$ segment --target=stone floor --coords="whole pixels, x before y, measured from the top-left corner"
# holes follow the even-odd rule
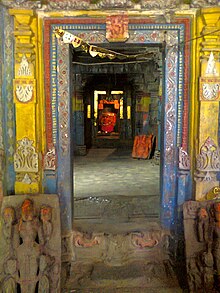
[[[107,149],[95,148],[90,150],[86,156],[75,157],[74,166],[74,211],[75,219],[78,218],[100,219],[105,220],[107,219],[112,220],[121,218],[122,220],[147,217],[158,217],[160,208],[160,190],[159,185],[160,169],[159,162],[153,159],[149,160],[140,160],[131,158],[131,149],[126,150],[116,149]]]
[[[103,149],[94,148],[89,150],[88,154],[85,156],[76,156],[74,162],[74,193],[76,197],[97,196],[113,195],[140,196],[159,196],[160,193],[159,188],[159,177],[160,167],[155,163],[153,159],[149,160],[143,160],[133,159],[131,156],[131,150]]]

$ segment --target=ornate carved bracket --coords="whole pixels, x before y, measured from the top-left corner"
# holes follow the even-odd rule
[[[196,175],[196,180],[203,181],[211,181],[216,179],[216,173],[220,171],[220,152],[219,148],[214,142],[212,138],[208,137],[203,145],[201,146],[200,151],[196,159],[196,167],[197,171],[195,175]]]

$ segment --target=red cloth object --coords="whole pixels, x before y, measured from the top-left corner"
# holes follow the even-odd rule
[[[115,113],[107,112],[106,113],[102,113],[101,118],[100,116],[100,120],[101,130],[104,132],[110,133],[113,132],[115,124],[116,124],[116,115]]]
[[[153,138],[154,138],[153,134],[149,134],[151,135],[143,135],[135,136],[132,153],[132,157],[134,158],[143,159],[147,159],[150,157],[151,151],[153,144]]]

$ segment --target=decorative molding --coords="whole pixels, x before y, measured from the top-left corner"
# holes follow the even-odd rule
[[[179,149],[179,169],[182,170],[190,170],[190,158],[187,152],[181,147]]]
[[[209,58],[206,69],[205,74],[206,77],[210,76],[214,77],[212,76],[218,76],[218,72],[217,71],[215,59],[213,53],[214,52],[211,52]]]
[[[68,45],[66,44],[61,44],[60,42],[59,46],[58,65],[57,72],[58,70],[58,75],[59,97],[59,102],[58,106],[59,116],[59,129],[60,133],[59,138],[60,142],[60,146],[64,155],[68,150],[70,146],[69,145],[69,136],[68,131],[69,127],[68,122],[69,115],[68,100],[67,98],[69,89],[67,79],[68,81],[68,70],[67,59],[69,59],[69,52]]]
[[[14,155],[14,168],[16,172],[38,172],[38,155],[33,145],[33,141],[28,139],[29,138],[25,137],[17,142],[18,146]]]
[[[30,184],[34,182],[39,182],[40,178],[38,173],[31,173],[20,172],[16,173],[16,181],[18,182],[22,182],[26,184]]]
[[[14,45],[13,20],[11,16],[5,13],[4,16],[4,29],[5,35],[4,42],[5,46],[4,61],[5,64],[3,78],[5,78],[5,96],[6,106],[4,110],[6,118],[6,133],[5,142],[6,159],[7,163],[13,164],[15,147],[14,140],[15,142],[15,113],[13,99],[13,85],[12,81],[14,76],[13,67],[14,49]]]
[[[220,100],[220,78],[214,77],[201,77],[200,80],[200,100],[203,101],[216,101]]]
[[[197,171],[195,175],[195,180],[202,181],[211,181],[216,180],[216,175],[220,170],[220,152],[219,148],[214,142],[212,138],[208,137],[200,149],[200,153],[197,155],[196,160],[196,169]]]
[[[21,59],[20,65],[18,69],[17,76],[21,77],[25,77],[32,76],[32,74],[30,66],[25,54],[22,57],[22,61]]]
[[[44,169],[47,170],[55,170],[56,168],[56,163],[57,159],[56,156],[56,152],[55,147],[53,147],[49,149],[46,153],[44,157]]]
[[[42,7],[43,0],[36,1],[24,0],[1,0],[1,3],[7,7],[15,8],[19,8],[34,9],[38,9]]]
[[[189,6],[197,8],[203,8],[209,6],[217,6],[219,5],[219,1],[217,0],[191,0],[191,5]]]
[[[82,233],[78,231],[73,231],[73,243],[75,247],[82,247],[87,248],[92,247],[96,245],[99,245],[101,241],[101,237],[97,236],[92,236],[92,237],[85,233]]]
[[[119,15],[111,15],[107,16],[106,21],[106,39],[110,42],[122,42],[126,41],[129,37],[128,28],[128,21],[129,23],[128,15],[126,14],[123,14]]]
[[[140,248],[152,248],[158,245],[159,241],[150,235],[148,234],[150,233],[136,233],[131,235],[131,241],[134,246]]]
[[[50,10],[67,10],[71,9],[75,10],[84,9],[116,9],[128,9],[128,8],[132,9],[136,8],[137,9],[156,10],[161,9],[175,9],[182,8],[183,1],[180,0],[176,1],[169,0],[167,1],[160,0],[156,1],[152,0],[95,0],[84,0],[80,1],[76,0],[51,0],[47,2],[43,0],[34,1],[28,0],[1,0],[1,2],[4,6],[14,8]],[[191,7],[200,8],[216,6],[219,4],[218,0],[192,0],[190,5]],[[186,8],[190,7],[186,4]]]

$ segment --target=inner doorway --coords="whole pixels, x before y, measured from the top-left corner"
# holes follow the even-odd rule
[[[134,60],[130,63],[117,61],[114,62],[95,60],[78,51],[73,53],[73,87],[75,91],[73,95],[73,103],[74,117],[82,117],[79,124],[79,120],[75,119],[74,133],[72,134],[76,139],[74,163],[74,219],[104,219],[120,218],[127,219],[143,217],[159,217],[160,186],[160,151],[162,92],[162,54],[159,47],[149,48],[158,52],[160,56],[159,60]],[[155,137],[151,155],[147,160],[132,159],[132,151],[135,137],[151,134]],[[129,51],[140,52],[143,48],[136,45],[135,49],[130,46]],[[84,147],[83,157],[78,151],[82,143]]]

